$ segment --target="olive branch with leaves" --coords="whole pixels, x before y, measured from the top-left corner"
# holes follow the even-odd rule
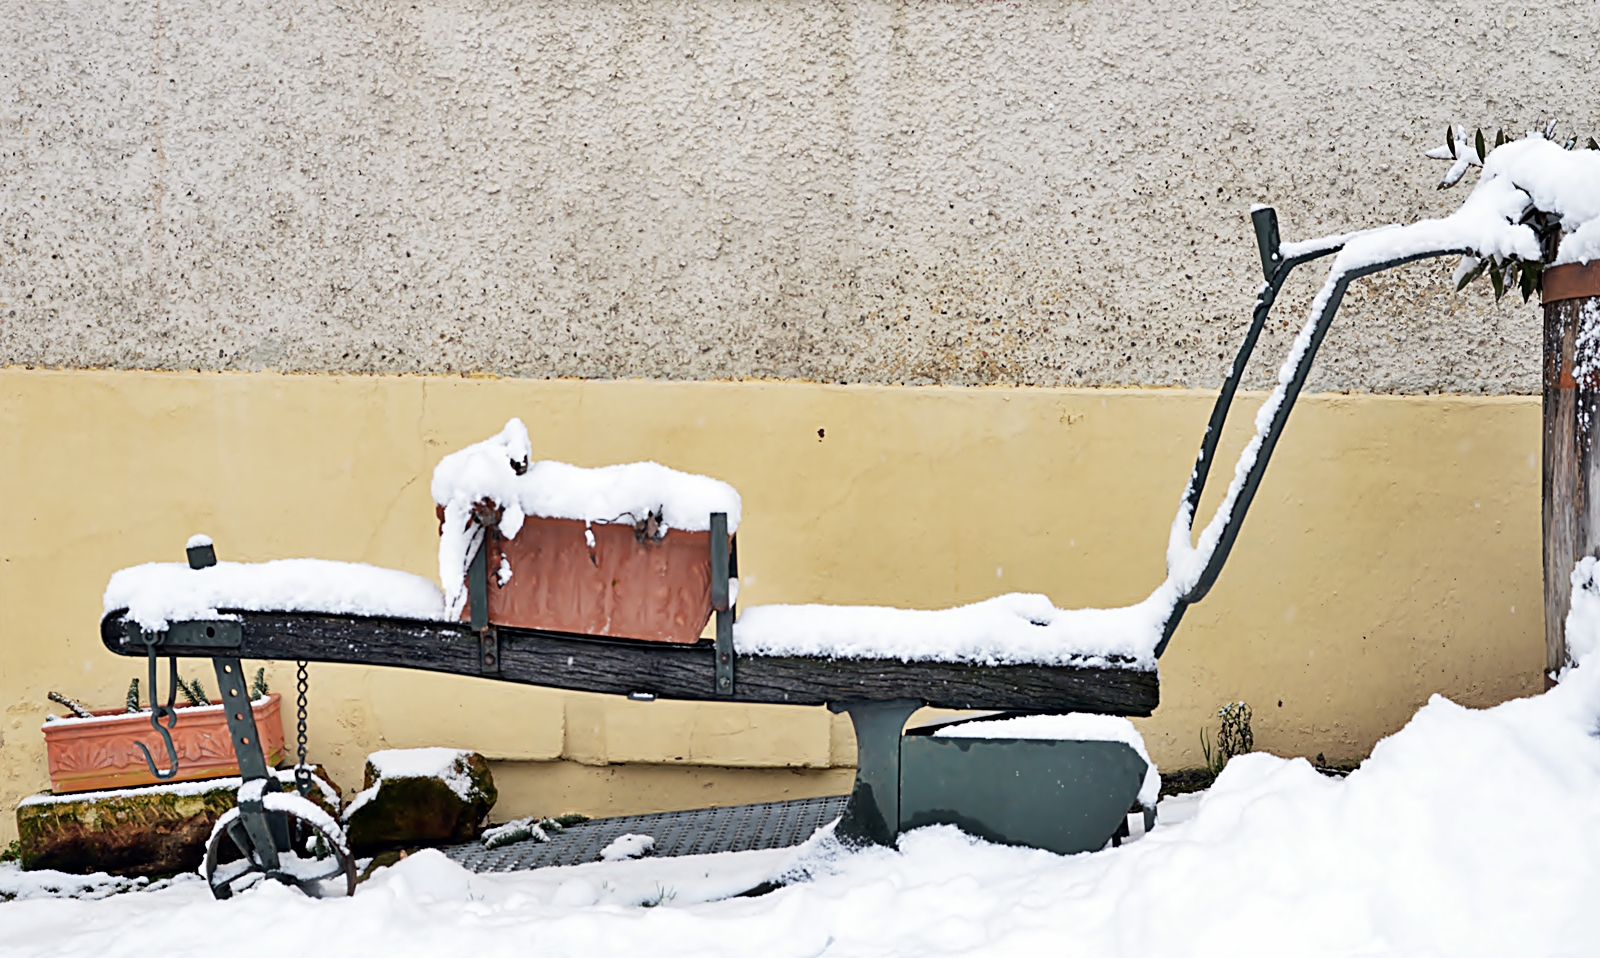
[[[1497,301],[1510,289],[1519,288],[1525,302],[1542,289],[1542,274],[1546,263],[1554,260],[1562,235],[1560,215],[1539,209],[1530,204],[1519,222],[1533,230],[1542,256],[1539,260],[1527,260],[1515,255],[1495,255],[1484,258],[1465,256],[1455,275],[1457,292],[1481,275],[1489,275]],[[1480,127],[1469,137],[1464,129],[1447,124],[1446,143],[1425,153],[1429,158],[1454,161],[1436,187],[1446,190],[1459,182],[1470,168],[1483,166],[1490,152],[1511,140],[1503,129],[1497,130],[1492,148]],[[1555,141],[1555,120],[1550,120],[1537,132],[1547,140]],[[1574,135],[1561,144],[1565,150],[1578,148],[1579,138]],[[1600,143],[1591,135],[1583,145],[1583,149],[1600,150]]]

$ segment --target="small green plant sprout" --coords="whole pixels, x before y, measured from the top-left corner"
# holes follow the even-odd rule
[[[649,908],[657,907],[673,900],[676,895],[675,888],[665,887],[657,882],[655,894],[641,902],[642,907]]]
[[[251,700],[257,700],[263,698],[269,693],[269,688],[266,680],[264,667],[259,667],[256,671],[251,688]]]
[[[21,856],[21,845],[19,839],[14,839],[2,850],[0,850],[0,863],[19,861]]]
[[[1202,728],[1200,734],[1204,767],[1214,777],[1219,774],[1231,758],[1253,751],[1253,736],[1250,707],[1242,701],[1225,704],[1217,712],[1221,722],[1214,750],[1206,729]]]
[[[1202,749],[1203,765],[1206,770],[1213,779],[1220,773],[1226,761],[1218,751],[1214,751],[1210,741],[1207,729],[1202,727],[1200,731],[1200,737]]]
[[[180,677],[178,681],[178,688],[188,703],[193,706],[206,706],[211,704],[198,678],[186,681]]]
[[[127,712],[132,713],[137,713],[142,711],[139,683],[139,679],[136,677],[132,679],[125,698],[125,707]]]
[[[1218,713],[1221,723],[1217,740],[1218,752],[1224,765],[1232,758],[1253,751],[1253,732],[1251,726],[1252,713],[1249,706],[1243,700],[1222,706]]]
[[[1508,289],[1519,288],[1525,302],[1542,289],[1542,274],[1545,263],[1553,260],[1562,237],[1562,218],[1557,214],[1539,209],[1530,203],[1519,221],[1532,229],[1538,241],[1543,258],[1539,260],[1525,260],[1515,255],[1481,258],[1471,255],[1464,256],[1454,275],[1457,292],[1480,275],[1488,273],[1498,301]],[[1439,189],[1447,189],[1457,184],[1471,167],[1483,167],[1490,153],[1511,140],[1503,129],[1497,131],[1491,147],[1482,130],[1478,129],[1469,137],[1464,128],[1458,128],[1447,124],[1446,143],[1425,152],[1429,158],[1453,161],[1451,166],[1438,184]],[[1540,136],[1549,141],[1556,141],[1556,121],[1550,120],[1540,130],[1530,131],[1528,136]],[[1600,150],[1600,143],[1591,135],[1581,144],[1585,150]],[[1579,147],[1579,136],[1573,135],[1562,143],[1563,148],[1570,151]]]
[[[75,716],[79,718],[93,718],[93,713],[79,703],[55,691],[50,691],[46,694],[48,699],[64,706]]]

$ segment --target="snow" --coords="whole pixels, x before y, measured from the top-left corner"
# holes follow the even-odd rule
[[[607,845],[600,853],[600,861],[613,862],[642,857],[650,853],[655,843],[654,837],[647,835],[627,833],[619,836]]]
[[[238,789],[243,781],[239,776],[226,777],[159,784],[120,789],[53,794],[47,792],[27,796],[19,801],[18,807],[33,805],[82,802],[148,795],[159,793],[186,796],[198,795],[220,789]],[[337,792],[319,777],[312,775],[313,783],[336,805],[338,800]],[[290,787],[294,785],[293,769],[276,769],[271,773],[282,783]]]
[[[940,727],[932,733],[934,737],[994,739],[1025,739],[1068,741],[1098,741],[1121,742],[1131,747],[1145,763],[1146,771],[1138,796],[1139,803],[1147,808],[1156,806],[1161,782],[1158,768],[1149,755],[1142,736],[1132,722],[1122,717],[1084,713],[1033,715],[959,722]]]
[[[190,549],[207,546],[214,546],[213,541],[209,535],[198,533],[191,536],[186,543],[186,549]]]
[[[1027,663],[1087,666],[1116,666],[1148,670],[1156,667],[1153,651],[1174,601],[1171,592],[1159,589],[1141,604],[1115,609],[1058,610],[1044,595],[1014,593],[946,610],[913,610],[869,606],[779,605],[757,606],[743,610],[734,628],[735,646],[742,655],[837,657],[1002,664]]]
[[[288,559],[256,563],[221,562],[198,571],[183,563],[149,563],[114,572],[102,598],[105,613],[127,608],[130,618],[148,631],[164,631],[170,622],[224,618],[221,610],[330,613],[431,620],[445,619],[442,595],[436,585],[421,576],[365,564],[313,559]]]
[[[537,816],[523,818],[486,828],[480,836],[480,840],[487,848],[494,848],[517,841],[530,840],[540,843],[548,841],[549,836],[542,826],[543,819]]]
[[[131,716],[143,716],[147,721],[151,713],[149,707],[136,712],[129,712],[125,710],[103,710],[103,714],[93,714],[84,718],[75,715],[61,716],[48,714],[43,724],[47,726],[60,726],[90,723],[100,723],[126,720]],[[197,715],[204,711],[220,711],[224,706],[219,703],[203,706],[180,703],[174,706],[181,715],[190,716]],[[252,708],[267,703],[267,697],[259,697],[251,700]]]
[[[351,899],[312,900],[270,881],[222,903],[197,882],[96,901],[15,901],[0,907],[0,936],[7,958],[134,956],[159,939],[166,958],[208,955],[216,946],[208,935],[157,935],[174,928],[224,927],[240,941],[272,941],[275,949],[337,954],[521,956],[610,954],[800,956],[875,955],[1317,956],[1321,955],[1484,956],[1600,953],[1600,765],[1600,659],[1575,635],[1583,659],[1550,693],[1471,710],[1436,696],[1344,780],[1320,776],[1307,761],[1254,753],[1232,759],[1208,793],[1162,800],[1154,831],[1120,847],[1069,857],[981,842],[945,825],[902,835],[897,849],[845,850],[823,833],[802,848],[700,857],[603,862],[523,873],[471,874],[430,850],[378,871]],[[1597,634],[1600,607],[1588,597],[1574,603],[1574,624]],[[794,881],[771,894],[746,898],[729,896],[783,875]],[[0,890],[21,873],[0,870]]]
[[[320,807],[295,792],[266,793],[262,797],[263,806],[267,811],[289,813],[315,826],[336,844],[341,852],[348,853],[344,832],[330,815]]]
[[[711,512],[726,513],[730,535],[739,528],[741,499],[732,486],[713,478],[681,472],[651,461],[586,469],[558,461],[531,461],[531,443],[521,419],[512,418],[498,435],[445,456],[435,469],[431,486],[434,502],[445,509],[439,549],[440,580],[450,612],[458,616],[466,598],[464,575],[483,534],[471,511],[480,502],[490,502],[502,509],[497,528],[501,535],[514,539],[528,516],[635,525],[657,515],[662,530],[706,531]]]
[[[1570,582],[1572,587],[1570,609],[1564,626],[1569,658],[1575,662],[1591,657],[1600,647],[1600,583],[1595,576],[1600,569],[1600,561],[1591,556],[1579,559],[1570,575]]]
[[[91,901],[133,891],[158,891],[179,882],[196,881],[199,876],[188,873],[152,882],[149,878],[116,876],[103,872],[87,874],[73,874],[47,869],[24,871],[17,863],[0,863],[0,903],[32,899],[55,898],[77,898]]]
[[[467,770],[472,751],[443,747],[426,747],[422,748],[378,750],[368,755],[367,762],[378,776],[373,785],[357,794],[341,815],[346,822],[354,812],[377,795],[385,780],[405,778],[435,778],[445,783],[464,801],[472,801],[472,782]]]

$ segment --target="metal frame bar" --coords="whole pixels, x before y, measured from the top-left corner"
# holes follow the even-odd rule
[[[1188,607],[1204,598],[1218,578],[1235,542],[1286,423],[1351,281],[1422,259],[1471,252],[1457,247],[1415,253],[1354,269],[1342,275],[1316,317],[1311,342],[1301,356],[1242,487],[1223,523],[1219,540],[1194,586],[1177,600],[1163,628],[1163,635],[1153,654],[1162,656]],[[1252,322],[1218,396],[1182,501],[1191,518],[1191,530],[1197,516],[1199,503],[1233,399],[1280,288],[1297,265],[1343,250],[1343,241],[1315,247],[1292,257],[1282,256],[1275,211],[1265,206],[1251,212],[1266,280],[1256,300]]]

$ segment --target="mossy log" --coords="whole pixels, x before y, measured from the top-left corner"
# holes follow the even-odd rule
[[[24,801],[17,809],[21,865],[26,870],[45,869],[84,874],[100,871],[122,875],[164,876],[197,868],[203,858],[205,842],[216,819],[235,804],[238,779],[209,787],[197,782],[186,788],[160,786],[68,797],[40,796]]]
[[[204,857],[205,843],[217,818],[235,805],[239,778],[57,796],[45,793],[25,799],[17,808],[20,862],[25,870],[50,869],[79,875],[102,871],[116,875],[162,877],[198,868]],[[310,799],[335,816],[338,811],[321,789],[313,787]],[[293,789],[292,771],[274,772],[285,789]],[[313,773],[329,782],[325,772],[319,765]]]

